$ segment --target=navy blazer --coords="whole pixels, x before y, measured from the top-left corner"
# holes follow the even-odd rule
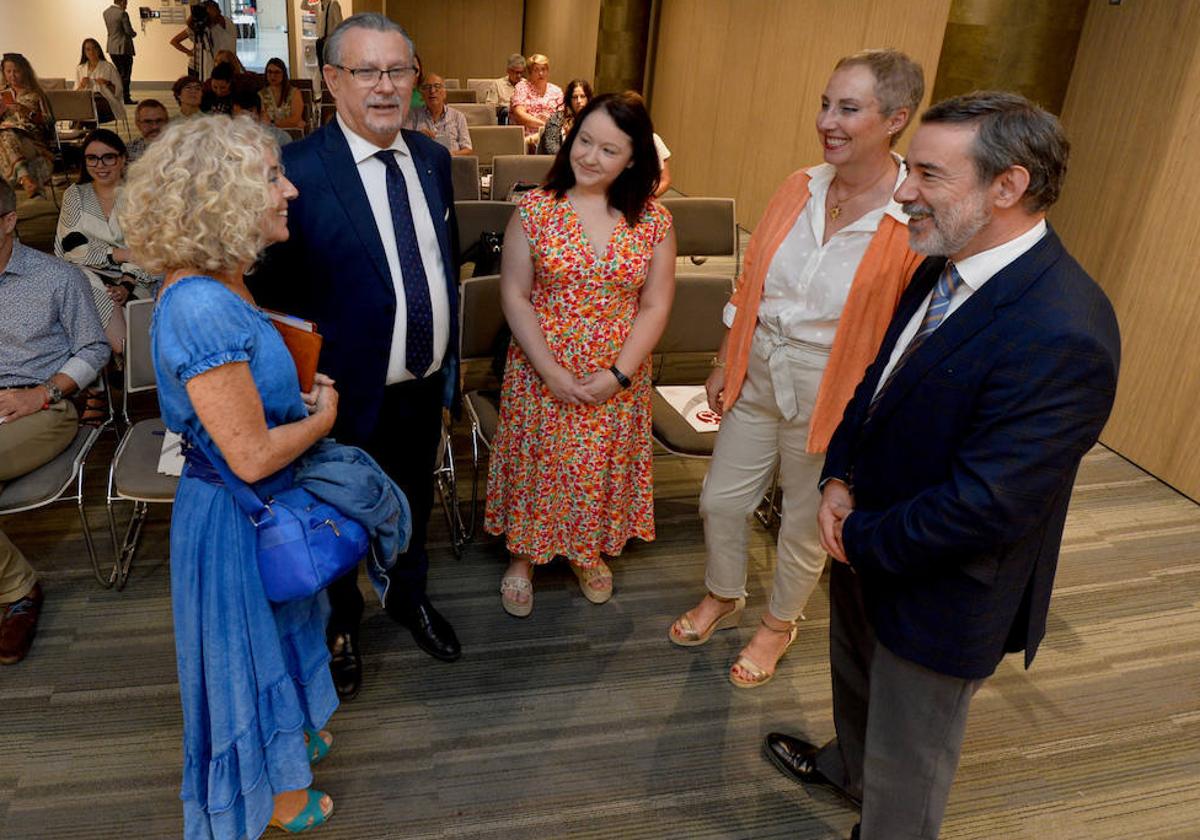
[[[855,510],[844,523],[843,540],[850,563],[860,576],[867,612],[879,641],[896,654],[938,672],[972,680],[990,675],[1006,652],[1024,650],[1027,668],[1043,635],[1064,522],[1078,464],[1097,439],[1109,415],[1115,394],[1120,352],[1118,326],[1109,300],[1050,231],[1031,249],[994,276],[943,323],[893,377],[868,421],[867,408],[897,339],[938,278],[946,259],[926,259],[903,296],[875,362],[868,368],[831,441],[822,478],[840,477],[853,487]]]
[[[334,378],[339,394],[339,415],[333,434],[358,445],[368,440],[375,429],[383,396],[397,302],[382,242],[367,197],[345,137],[336,119],[308,137],[284,147],[280,156],[287,176],[297,187],[300,195],[289,204],[289,241],[270,247],[261,266],[247,280],[259,304],[315,321],[324,339],[319,369]],[[422,134],[406,130],[401,132],[414,160],[441,248],[450,313],[450,337],[441,372],[446,378],[445,403],[451,405],[458,380],[458,246],[449,153],[444,147]]]

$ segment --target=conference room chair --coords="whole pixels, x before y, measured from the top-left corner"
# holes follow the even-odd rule
[[[103,432],[113,424],[114,419],[110,396],[102,373],[96,383],[104,390],[109,403],[107,418],[99,425],[80,425],[70,445],[52,460],[27,474],[7,482],[0,489],[0,516],[22,514],[60,502],[74,502],[80,519],[86,549],[96,581],[105,588],[111,588],[117,579],[115,566],[107,576],[102,573],[84,503],[85,462]]]
[[[490,170],[494,157],[498,155],[519,155],[525,153],[524,129],[518,125],[490,125],[473,127],[470,132],[474,151],[479,160],[480,167]]]
[[[324,126],[336,117],[336,104],[331,102],[325,102],[323,101],[320,106],[320,113],[319,122],[320,126]]]
[[[483,103],[486,99],[488,92],[494,89],[495,81],[492,79],[467,78],[465,88],[477,91],[477,102]]]
[[[447,90],[456,90],[462,88],[459,78],[443,77],[443,81],[444,85]]]
[[[507,200],[513,187],[519,184],[526,185],[538,185],[544,181],[555,159],[555,155],[536,155],[512,154],[510,155],[496,155],[493,160],[493,166],[490,195],[496,200]]]
[[[468,126],[497,125],[496,111],[492,105],[484,103],[460,103],[451,107],[464,114]]]
[[[110,463],[106,497],[106,512],[114,553],[112,580],[118,590],[125,586],[138,546],[150,504],[172,504],[179,478],[159,473],[158,465],[166,430],[161,417],[156,416],[134,422],[130,418],[129,403],[131,395],[156,391],[156,376],[150,351],[150,327],[155,300],[131,300],[125,306],[126,336],[122,415],[126,428]],[[123,538],[119,539],[114,504],[127,501],[132,507]]]
[[[460,288],[460,360],[464,370],[470,365],[490,364],[506,323],[500,301],[500,275],[487,275],[464,280]],[[474,388],[464,393],[464,406],[471,429],[472,478],[468,517],[463,531],[467,541],[474,537],[478,521],[478,510],[480,493],[482,449],[490,450],[498,423],[499,411],[499,391],[494,388]]]
[[[514,203],[503,201],[481,200],[455,200],[455,210],[459,232],[460,258],[478,241],[484,232],[492,232],[503,234],[516,207]]]
[[[447,104],[468,103],[475,103],[479,101],[477,92],[473,89],[460,89],[447,87],[446,92],[446,100]]]
[[[716,432],[698,432],[656,389],[661,385],[701,386],[698,397],[711,371],[710,361],[719,349],[726,330],[721,316],[732,291],[731,278],[700,274],[678,274],[672,310],[667,324],[653,351],[652,431],[654,440],[671,453],[686,457],[711,458]]]
[[[738,274],[740,263],[740,250],[736,224],[736,213],[735,200],[731,198],[693,197],[660,198],[662,205],[671,212],[677,243],[677,255],[681,257],[691,257],[694,262],[703,261],[696,259],[712,256],[734,256],[734,277]]]
[[[453,193],[455,201],[470,200],[479,200],[481,196],[478,158],[473,155],[470,156],[455,156],[451,158],[451,170]]]
[[[39,81],[44,91],[64,89],[67,87],[67,79],[60,77],[41,77]]]

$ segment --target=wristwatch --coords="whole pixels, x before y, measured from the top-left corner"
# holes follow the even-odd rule
[[[41,386],[46,389],[48,396],[44,407],[59,403],[64,397],[62,390],[51,380],[46,380]]]
[[[627,376],[614,365],[610,366],[609,370],[614,376],[622,389],[630,387],[631,381]]]

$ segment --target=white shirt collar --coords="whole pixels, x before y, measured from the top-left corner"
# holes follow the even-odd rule
[[[862,219],[872,219],[870,228],[874,229],[878,226],[874,215],[879,212],[879,219],[885,214],[891,216],[902,224],[907,225],[908,217],[894,197],[897,190],[907,175],[907,171],[903,159],[893,152],[892,155],[899,165],[899,169],[889,201],[882,208],[882,214],[877,210],[867,214]],[[822,204],[829,187],[836,173],[836,168],[831,164],[823,163],[805,170],[810,177],[809,187],[810,195],[815,199],[819,199]]]
[[[380,151],[381,147],[355,133],[346,123],[340,114],[336,114],[336,119],[347,141],[353,159],[356,165],[360,164]],[[391,144],[386,148],[391,149],[406,157],[411,155],[400,131],[398,131]]]
[[[1047,233],[1047,224],[1043,218],[1029,230],[1006,242],[987,250],[980,252],[955,263],[956,268],[964,283],[976,291],[993,276],[1033,247]]]

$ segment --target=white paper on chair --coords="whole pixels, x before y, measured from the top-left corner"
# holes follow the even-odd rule
[[[165,431],[157,469],[160,474],[171,476],[181,476],[184,463],[184,459],[181,449],[181,435],[170,431]]]
[[[693,386],[657,386],[657,391],[680,415],[684,417],[692,428],[699,432],[715,432],[719,430],[720,416],[709,408],[705,389],[703,385]]]

